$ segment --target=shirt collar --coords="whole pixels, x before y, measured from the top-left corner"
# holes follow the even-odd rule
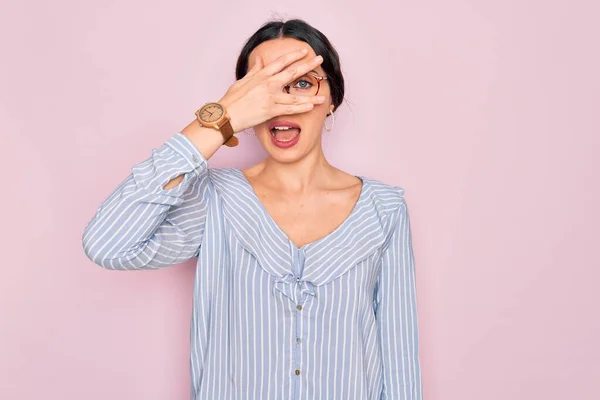
[[[223,199],[220,206],[231,232],[243,247],[256,258],[261,268],[274,277],[273,289],[296,301],[309,295],[315,295],[314,287],[324,285],[338,278],[379,249],[385,240],[384,225],[377,205],[376,192],[372,189],[369,178],[358,176],[363,182],[359,198],[352,212],[333,232],[322,238],[298,248],[277,225],[258,198],[240,168],[222,168],[212,171],[211,179],[218,195]]]

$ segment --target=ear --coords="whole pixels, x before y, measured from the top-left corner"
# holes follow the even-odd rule
[[[329,109],[329,113],[326,115],[331,115],[333,113],[334,107],[333,105],[330,105]]]

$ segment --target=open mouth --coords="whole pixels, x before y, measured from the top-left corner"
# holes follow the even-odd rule
[[[272,136],[272,140],[274,145],[281,148],[286,148],[294,146],[298,142],[301,129],[299,125],[295,123],[290,121],[281,120],[277,120],[269,123],[269,129]]]
[[[279,142],[289,142],[295,139],[299,135],[301,130],[299,127],[284,125],[277,125],[272,127],[271,127],[270,131],[272,136]]]

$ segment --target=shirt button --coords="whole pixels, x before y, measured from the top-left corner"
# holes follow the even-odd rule
[[[295,372],[296,375],[300,375],[300,370],[298,369],[296,369]]]
[[[297,307],[295,307],[299,310],[302,310],[302,306],[301,305],[297,305]]]
[[[301,338],[296,338],[296,343],[299,344],[301,343]]]
[[[199,159],[198,159],[197,155],[193,155],[192,159],[193,159],[194,162],[198,163]]]

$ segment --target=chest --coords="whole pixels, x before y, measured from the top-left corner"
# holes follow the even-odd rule
[[[271,192],[260,192],[258,196],[269,216],[295,245],[300,247],[306,244],[322,239],[337,229],[350,215],[355,205],[359,193],[355,190],[341,192],[328,192],[306,197],[299,197],[285,196]]]

